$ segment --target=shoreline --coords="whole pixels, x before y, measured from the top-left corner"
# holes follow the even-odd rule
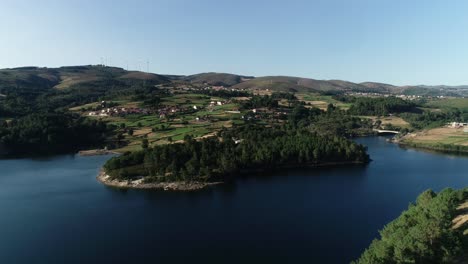
[[[103,184],[107,186],[116,188],[125,189],[155,190],[174,191],[195,191],[207,188],[213,186],[218,185],[224,182],[209,182],[205,183],[201,182],[172,182],[150,183],[143,183],[144,178],[143,177],[139,179],[131,181],[127,181],[111,180],[109,175],[107,175],[105,171],[101,169],[96,179]]]
[[[447,149],[443,147],[439,147],[430,145],[420,145],[420,143],[397,142],[396,142],[393,142],[404,148],[410,148],[435,152],[437,153],[446,154],[466,155],[468,155],[468,150],[455,150]]]
[[[466,146],[450,145],[451,144],[446,145],[442,144],[436,145],[438,144],[417,143],[409,141],[409,142],[405,140],[405,136],[401,138],[388,140],[391,142],[396,144],[400,147],[405,148],[412,148],[418,150],[423,150],[430,151],[438,153],[452,154],[459,155],[468,155],[468,150],[466,150],[462,149],[467,147]],[[456,149],[446,148],[446,146],[448,146],[456,148],[458,147],[460,149]]]
[[[90,150],[83,150],[78,152],[77,154],[80,156],[84,156],[84,157],[88,156],[92,156],[109,155],[113,154],[116,155],[120,155],[121,153],[104,149],[92,149]]]
[[[407,134],[392,138],[390,141],[397,144],[401,147],[407,148],[411,148],[436,152],[450,154],[455,154],[464,155],[468,154],[468,146],[466,143],[458,144],[455,142],[449,141],[445,141],[452,137],[462,137],[466,136],[466,133],[463,133],[462,129],[457,128],[439,127],[438,128],[426,129]]]
[[[102,167],[96,178],[100,182],[105,185],[111,187],[123,189],[157,190],[172,191],[196,191],[210,187],[226,183],[224,181],[212,182],[187,182],[183,181],[175,182],[143,183],[144,177],[132,181],[128,180],[126,181],[112,180]],[[352,162],[331,162],[315,164],[307,164],[299,166],[292,164],[274,168],[280,170],[302,168],[313,168],[336,167],[354,165],[365,165],[369,163],[367,162],[350,161]],[[257,173],[268,172],[270,169],[249,169],[238,172],[242,175],[250,173]]]

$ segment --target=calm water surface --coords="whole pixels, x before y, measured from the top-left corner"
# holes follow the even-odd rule
[[[468,186],[468,158],[402,149],[385,141],[384,137],[360,138],[359,143],[367,145],[373,162],[367,166],[281,171],[270,177],[254,177],[238,180],[235,184],[194,193],[172,193],[157,191],[122,191],[106,187],[94,180],[99,168],[109,157],[81,157],[65,156],[41,160],[0,160],[0,263],[258,263],[347,263],[357,257],[386,223],[398,216],[419,193],[429,188],[439,191],[446,187],[460,188]]]

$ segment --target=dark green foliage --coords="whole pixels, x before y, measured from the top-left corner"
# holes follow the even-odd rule
[[[85,119],[76,115],[61,113],[47,113],[45,114],[31,114],[13,121],[6,126],[0,128],[0,141],[6,148],[8,154],[18,156],[27,155],[50,154],[63,153],[75,151],[81,148],[103,144],[106,133],[109,131],[105,123],[94,120]]]
[[[419,129],[428,128],[432,128],[444,126],[447,122],[465,122],[468,118],[468,116],[465,117],[461,111],[457,109],[449,110],[440,112],[430,111],[424,111],[422,114],[406,113],[401,114],[401,117],[411,124],[414,128]]]
[[[350,114],[359,115],[370,115],[385,116],[393,113],[412,112],[417,111],[415,104],[409,101],[394,97],[381,97],[377,98],[361,97],[354,98],[349,98],[344,101],[348,102],[353,104],[348,111]],[[344,96],[339,98],[345,98]]]
[[[269,108],[274,108],[278,107],[278,99],[276,99],[271,96],[265,95],[263,96],[256,95],[252,96],[250,100],[242,102],[242,108],[245,109],[250,109],[266,107]]]
[[[468,198],[468,189],[457,191],[451,189],[447,189],[437,194],[430,190],[423,193],[417,198],[416,204],[411,204],[407,211],[403,212],[402,215],[390,223],[380,232],[381,238],[374,240],[370,246],[355,263],[358,264],[399,263],[449,263],[466,249],[468,246],[463,240],[462,230],[452,230],[452,220],[457,214],[456,207]]]
[[[142,141],[142,147],[143,149],[147,149],[149,146],[149,142],[147,138],[144,138]]]
[[[271,97],[274,99],[284,99],[292,101],[296,101],[297,99],[297,98],[293,93],[279,92],[275,92],[271,94]]]
[[[329,106],[326,112],[316,108],[306,108],[300,104],[296,104],[288,116],[288,125],[298,128],[306,128],[311,131],[321,134],[329,134],[349,137],[363,135],[368,135],[372,133],[372,124],[370,120],[363,119],[349,115],[346,111],[340,110],[330,105]]]
[[[152,108],[157,108],[159,107],[161,102],[161,98],[160,97],[156,95],[153,95],[143,101],[143,106],[144,106]]]
[[[221,139],[215,138],[209,138],[198,141],[194,140],[190,137],[186,137],[184,143],[156,146],[145,151],[141,151],[113,158],[105,164],[106,172],[115,177],[119,177],[117,172],[124,168],[134,168],[132,176],[147,175],[157,177],[160,181],[189,180],[212,180],[218,177],[227,177],[243,171],[263,169],[271,169],[286,166],[300,166],[334,162],[340,163],[347,162],[358,162],[363,163],[368,162],[369,158],[364,147],[341,137],[330,135],[321,135],[300,130],[265,129],[260,126],[245,126],[223,131],[219,135]]]

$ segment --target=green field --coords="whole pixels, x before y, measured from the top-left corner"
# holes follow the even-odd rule
[[[297,94],[298,99],[307,103],[310,103],[311,105],[321,109],[326,109],[328,105],[328,104],[332,104],[344,110],[348,109],[352,105],[350,104],[341,102],[332,98],[332,96],[316,94],[312,93],[308,93],[304,94]]]
[[[434,99],[426,103],[426,106],[433,108],[442,109],[450,109],[457,108],[461,111],[464,112],[468,112],[468,98],[446,98],[442,99]]]

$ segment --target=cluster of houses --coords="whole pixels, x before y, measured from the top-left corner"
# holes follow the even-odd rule
[[[220,90],[229,91],[246,91],[246,89],[236,89],[228,87],[222,86],[206,86],[208,87],[204,87],[203,90],[207,90],[222,91]]]
[[[218,105],[216,106],[222,106],[224,103],[221,101],[211,101],[210,104],[211,107]]]
[[[245,120],[260,119],[266,119],[275,118],[280,119],[285,118],[288,114],[287,112],[281,111],[274,111],[266,109],[252,109],[251,111],[244,116],[244,115],[240,118]]]
[[[403,99],[404,100],[414,100],[424,98],[430,98],[428,99],[435,98],[442,99],[446,97],[442,95],[438,96],[431,96],[413,95],[396,94],[398,95],[391,94],[387,94],[370,92],[349,92],[345,94],[352,96],[369,97],[392,97],[392,96]]]
[[[404,100],[414,100],[419,99],[423,96],[417,95],[398,95],[395,97],[400,98]]]
[[[112,116],[124,116],[130,114],[150,114],[151,112],[150,110],[141,108],[129,108],[119,107],[115,107],[113,108],[107,108],[96,111],[92,111],[87,114],[90,116],[99,116],[103,117]]]
[[[468,123],[456,122],[452,122],[447,124],[447,127],[451,128],[460,129],[458,128],[463,128],[464,133],[468,133]]]
[[[165,106],[163,107],[162,107],[157,110],[157,114],[158,114],[160,118],[165,118],[170,115],[173,114],[184,111],[186,110],[181,107],[177,106]],[[193,106],[194,110],[197,110],[196,106]]]

